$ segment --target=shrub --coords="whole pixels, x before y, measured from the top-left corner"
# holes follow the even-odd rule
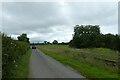
[[[23,56],[30,47],[28,43],[26,42],[25,42],[14,40],[10,37],[6,36],[8,35],[2,34],[2,78],[11,78],[13,74],[11,74],[12,70],[12,68],[16,66],[16,62]]]

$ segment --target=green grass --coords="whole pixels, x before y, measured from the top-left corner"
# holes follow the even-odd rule
[[[81,49],[69,48],[68,46],[62,45],[41,45],[37,47],[46,54],[63,63],[64,64],[69,66],[75,69],[80,73],[86,77],[89,78],[118,78],[118,73],[117,75],[118,68],[116,67],[105,65],[105,63],[101,61],[93,59],[95,58],[93,57],[99,57],[115,60],[117,60],[118,53],[117,51],[109,50],[111,49],[99,48],[85,49]]]
[[[14,67],[12,72],[13,74],[13,78],[28,78],[29,70],[29,62],[31,54],[31,49],[29,49],[25,55],[23,55],[21,59],[16,63],[17,67]]]

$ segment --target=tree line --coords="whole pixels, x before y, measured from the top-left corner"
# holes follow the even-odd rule
[[[120,52],[120,35],[116,34],[116,35],[110,33],[106,34],[102,34],[100,31],[100,29],[99,25],[79,25],[81,26],[77,25],[74,27],[74,33],[73,38],[70,42],[69,45],[70,47],[81,48],[95,48],[93,47],[98,48],[100,47],[113,49],[115,50],[119,50]]]
[[[29,43],[32,45],[53,45],[51,44],[60,45],[68,45],[70,43],[68,42],[61,42],[61,43],[56,40],[52,40],[54,41],[52,42],[45,41],[41,43]]]

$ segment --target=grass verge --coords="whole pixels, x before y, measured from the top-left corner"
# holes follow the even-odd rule
[[[62,46],[63,48],[60,47],[60,52],[57,53],[58,49],[57,51],[58,48],[56,50],[54,46],[54,48],[51,48],[50,45],[48,49],[48,46],[38,46],[38,47],[41,51],[57,60],[64,64],[69,66],[73,68],[83,75],[84,76],[88,78],[98,78],[96,79],[100,78],[98,79],[105,78],[109,80],[110,78],[113,79],[111,78],[115,79],[118,78],[118,74],[115,72],[110,71],[105,69],[104,67],[100,66],[93,65],[88,63],[82,62],[79,60],[75,60],[74,58],[67,56],[65,56],[68,52],[68,54],[71,52],[68,51],[65,53],[61,51],[65,49],[66,48]],[[57,47],[59,46],[55,46]],[[64,53],[65,55],[63,55]]]
[[[13,72],[13,78],[28,78],[29,70],[29,62],[31,54],[31,51],[33,50],[29,49],[26,54],[22,56],[22,58],[18,61],[17,61],[16,65],[13,69],[12,74]]]

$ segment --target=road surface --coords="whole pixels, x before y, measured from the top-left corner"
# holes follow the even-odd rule
[[[64,65],[50,57],[46,55],[40,51],[36,49],[34,49],[33,48],[32,53],[30,60],[29,74],[29,78],[85,78],[76,72],[76,71],[69,67]]]

